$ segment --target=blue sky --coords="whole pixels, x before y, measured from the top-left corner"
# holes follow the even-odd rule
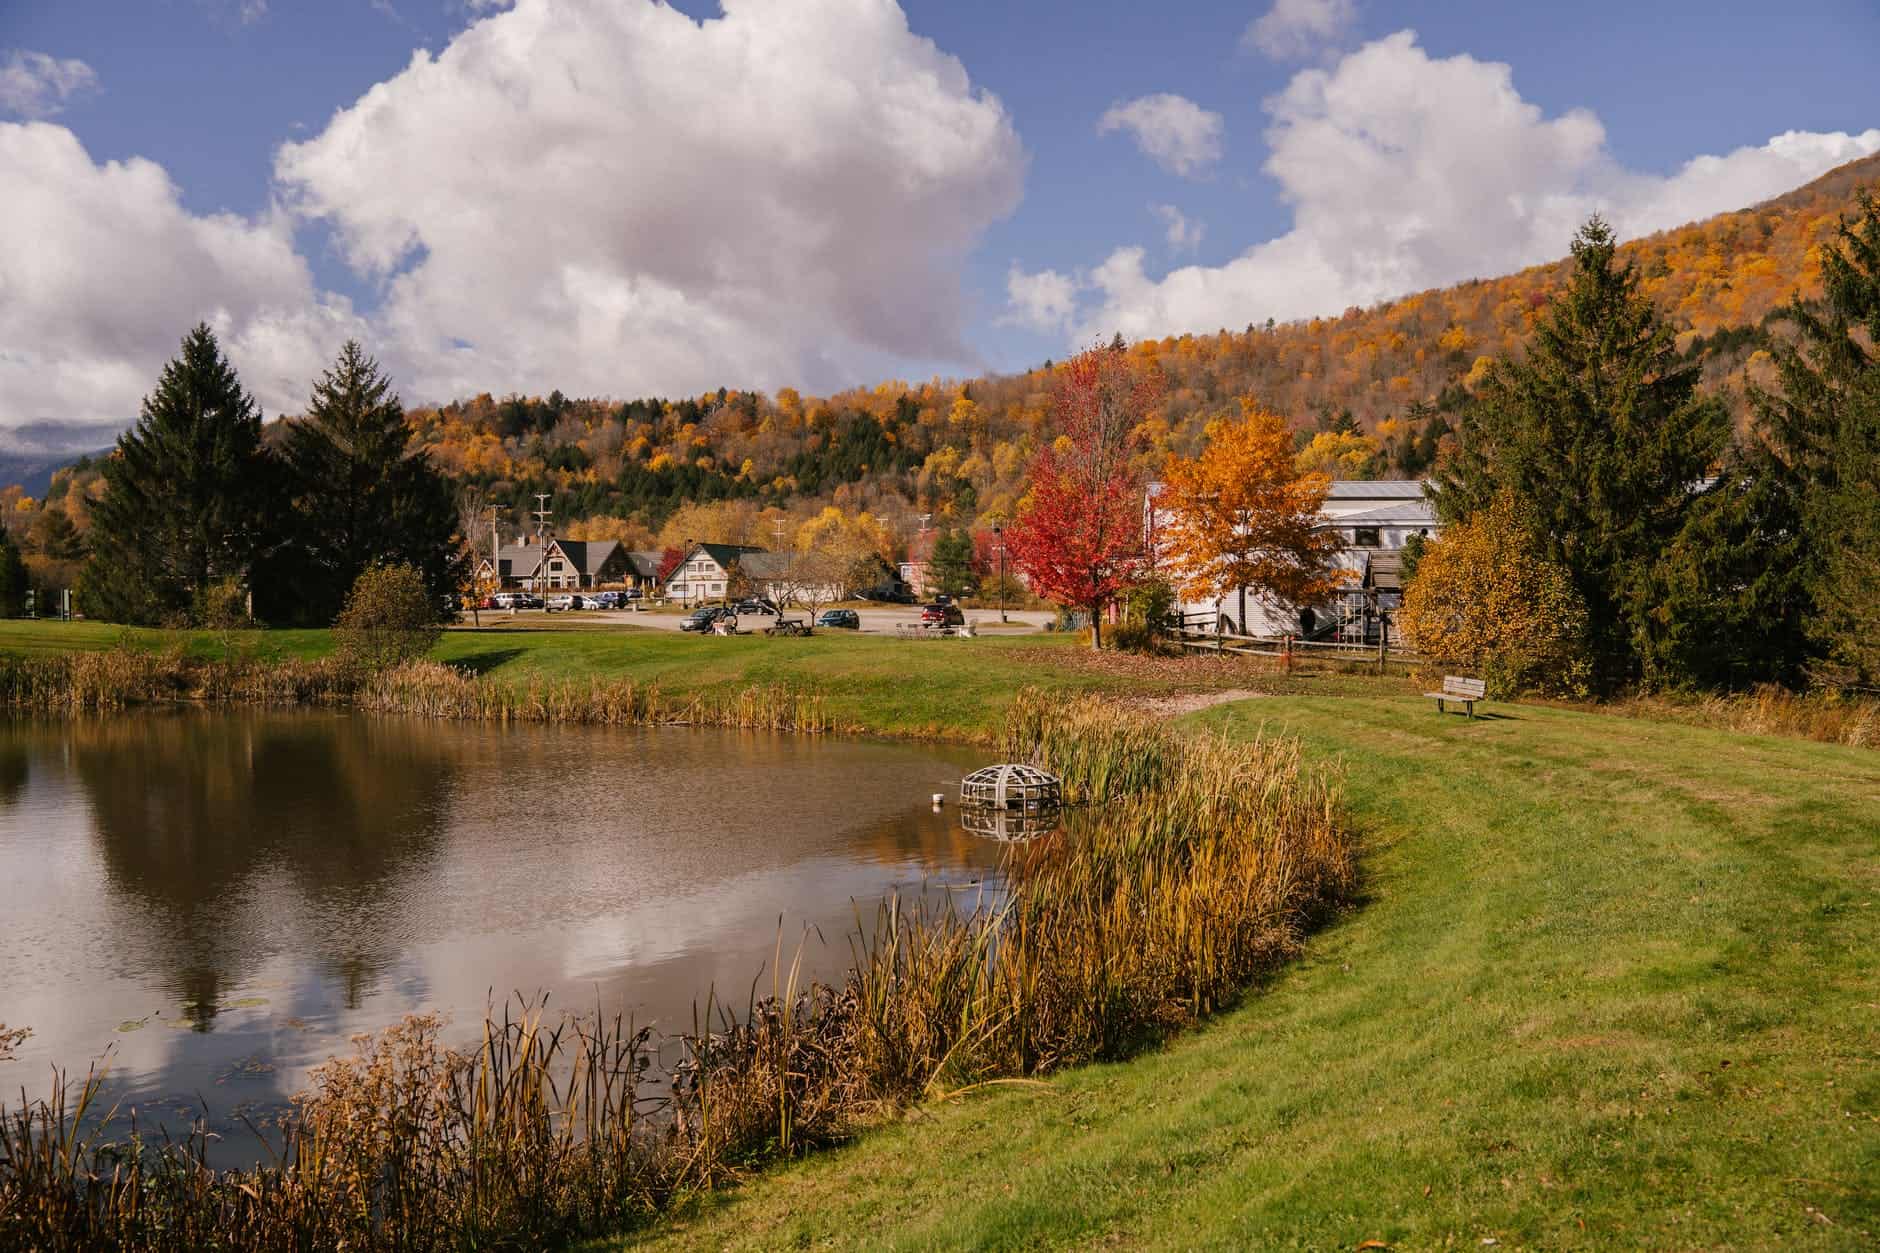
[[[864,132],[808,163],[764,169],[763,152],[840,130],[841,106],[791,78],[790,66],[720,63],[707,43],[666,26],[678,62],[673,96],[711,87],[667,113],[658,92],[618,94],[609,73],[649,78],[651,26],[600,26],[617,47],[494,40],[482,65],[426,89],[401,78],[416,49],[442,55],[474,23],[544,28],[641,7],[645,0],[528,0],[471,11],[461,0],[65,0],[0,6],[0,125],[22,130],[0,169],[45,188],[33,244],[0,241],[0,280],[62,309],[84,351],[54,340],[0,352],[0,432],[37,423],[111,424],[166,344],[213,309],[252,358],[265,404],[293,404],[295,374],[341,333],[358,333],[403,372],[409,393],[487,387],[673,393],[709,383],[824,387],[890,375],[1020,368],[1114,327],[1137,335],[1316,313],[1326,303],[1495,272],[1563,251],[1563,224],[1589,205],[1649,229],[1785,189],[1880,142],[1880,8],[1869,0],[1795,0],[1773,15],[1769,5],[1284,0],[1295,15],[1317,11],[1324,23],[1277,58],[1246,40],[1268,3],[998,3],[989,0],[905,0],[911,34],[958,61],[971,87],[941,83],[912,103],[949,143],[917,131],[883,141]],[[866,101],[930,69],[885,0],[743,0],[724,21],[769,29],[770,59],[828,61],[804,74],[831,79]],[[475,153],[481,133],[451,134],[445,91],[486,104],[514,74],[582,83],[540,119],[542,141],[505,113],[515,148]],[[1215,145],[1182,174],[1157,161],[1124,125],[1100,133],[1112,106],[1170,93],[1213,116]],[[205,258],[148,276],[129,242],[114,285],[82,272],[98,257],[80,239],[60,267],[45,262],[63,217],[98,217],[97,231],[130,242],[151,231],[142,251],[176,254],[182,231]],[[122,189],[105,192],[104,163],[142,158],[168,175],[175,204],[126,210]],[[800,108],[800,128],[765,131],[764,102],[743,122],[756,130],[747,144],[699,119],[762,89],[782,114]],[[591,154],[568,143],[557,164],[530,169],[526,157],[578,129],[584,90],[611,131],[592,137],[592,181],[576,176]],[[1795,130],[1847,141],[1812,140],[1680,181],[1686,162],[1762,148]],[[517,273],[492,279],[475,265],[540,226],[547,238]],[[667,266],[674,253],[775,270],[769,285],[729,290],[707,261]],[[706,208],[694,232],[634,185],[640,173]],[[1454,220],[1510,200],[1559,206],[1471,231]],[[857,274],[826,241],[792,252],[824,217],[833,232],[856,238]],[[8,373],[87,379],[75,404]],[[115,288],[143,310],[133,325],[85,302]],[[506,318],[544,326],[541,341],[498,352]],[[1508,104],[1472,162],[1474,114]],[[533,272],[579,258],[551,291],[534,287]],[[682,167],[689,150],[716,161],[710,183]],[[380,190],[399,182],[406,202],[438,198],[407,216]],[[370,120],[353,107],[377,85],[388,101]],[[63,128],[81,145],[90,170],[42,128]],[[1304,237],[1234,264],[1312,218]],[[309,145],[291,170],[276,165],[283,144]],[[642,142],[664,150],[654,162],[619,157]],[[720,16],[716,2],[675,7],[697,19]],[[830,184],[826,203],[800,185],[807,176]],[[996,96],[996,112],[972,111],[973,92]],[[1276,177],[1265,166],[1280,152],[1293,173]],[[458,318],[468,302],[489,306],[489,317]],[[358,125],[343,136],[333,117],[348,109]]]

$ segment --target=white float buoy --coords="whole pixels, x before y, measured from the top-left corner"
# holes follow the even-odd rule
[[[932,804],[935,809],[940,809],[943,805],[944,793],[934,793],[932,796]]]

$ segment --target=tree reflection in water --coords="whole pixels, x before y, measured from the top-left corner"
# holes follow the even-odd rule
[[[343,980],[352,1007],[390,960],[395,946],[372,923],[402,880],[431,854],[443,828],[454,765],[440,744],[406,724],[315,714],[214,713],[124,718],[69,727],[70,758],[92,809],[92,828],[114,889],[147,906],[138,942],[160,956],[184,1013],[199,1030],[211,1026],[227,987],[242,981],[268,948],[277,917],[257,916],[253,901],[278,877],[314,919],[343,910],[349,926],[308,928],[293,937]]]

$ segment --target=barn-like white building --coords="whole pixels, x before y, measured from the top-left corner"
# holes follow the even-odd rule
[[[1308,638],[1374,642],[1380,629],[1377,613],[1393,611],[1401,601],[1401,548],[1412,535],[1435,537],[1441,526],[1424,480],[1333,481],[1322,509],[1323,527],[1338,531],[1346,542],[1337,562],[1346,575],[1337,594],[1316,605],[1281,604],[1248,589],[1246,624],[1236,621],[1240,596],[1235,591],[1217,600],[1183,601],[1179,609],[1186,615],[1215,615],[1226,630],[1264,636],[1289,633]],[[1158,531],[1166,527],[1167,517],[1156,505],[1162,484],[1151,484],[1145,511],[1152,553]]]

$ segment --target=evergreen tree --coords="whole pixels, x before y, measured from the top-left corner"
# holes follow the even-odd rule
[[[4,528],[0,528],[0,617],[18,617],[24,613],[29,580],[26,566],[19,550],[11,536]]]
[[[464,573],[455,490],[421,449],[411,449],[402,405],[375,361],[350,340],[314,387],[306,417],[291,422],[282,449],[287,490],[293,502],[294,523],[287,544],[271,565],[267,608],[309,623],[332,623],[361,573],[370,567],[408,565],[417,570],[440,613],[445,598],[457,592]]]
[[[187,617],[201,590],[223,579],[248,580],[263,540],[273,474],[260,445],[261,414],[206,325],[198,325],[184,338],[180,354],[165,367],[155,390],[144,400],[138,424],[119,438],[114,454],[102,466],[107,491],[92,509],[91,556],[81,582],[87,613],[106,620],[152,625]]]
[[[1795,334],[1771,337],[1779,389],[1752,391],[1757,439],[1745,449],[1744,459],[1759,509],[1749,536],[1766,551],[1766,601],[1781,618],[1787,679],[1806,669],[1827,682],[1870,686],[1880,682],[1880,588],[1875,577],[1875,554],[1880,551],[1880,347],[1880,203],[1863,194],[1855,222],[1841,222],[1834,242],[1821,252],[1824,295],[1818,308],[1795,300],[1784,313]]]
[[[969,594],[978,584],[978,577],[974,570],[974,547],[970,535],[957,529],[950,529],[935,538],[931,555],[928,579],[929,585],[951,597],[958,598]]]
[[[1659,320],[1631,265],[1615,266],[1616,241],[1610,228],[1596,216],[1572,242],[1574,268],[1569,284],[1540,322],[1526,362],[1495,364],[1463,418],[1459,452],[1439,471],[1438,506],[1448,520],[1460,520],[1487,508],[1502,491],[1510,491],[1532,521],[1541,553],[1566,571],[1587,610],[1586,631],[1594,685],[1606,689],[1643,677],[1665,623],[1654,598],[1656,562],[1683,529],[1730,437],[1729,416],[1716,401],[1696,395],[1700,369],[1678,356],[1673,329]]]

